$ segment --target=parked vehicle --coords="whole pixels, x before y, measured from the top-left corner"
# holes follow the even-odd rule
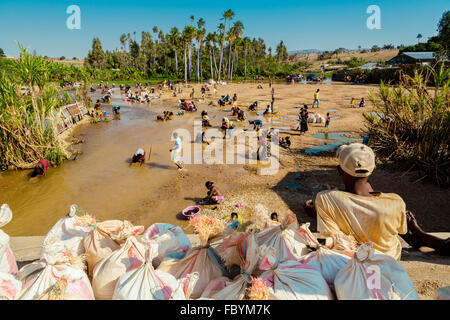
[[[307,77],[307,81],[320,81],[320,77],[315,74],[308,74]]]
[[[287,82],[291,82],[293,80],[296,82],[298,82],[302,80],[302,75],[298,75],[292,74],[286,77]]]

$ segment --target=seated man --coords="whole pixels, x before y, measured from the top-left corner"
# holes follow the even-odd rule
[[[305,204],[307,213],[312,214],[317,213],[317,232],[330,235],[341,234],[353,236],[357,242],[370,244],[376,249],[400,261],[401,254],[401,244],[397,234],[405,234],[407,230],[406,204],[398,194],[375,192],[367,180],[375,169],[375,154],[371,148],[360,143],[354,143],[349,145],[342,145],[336,153],[339,161],[338,172],[345,186],[345,191],[331,190],[319,192],[316,197],[315,204],[310,200]]]
[[[40,159],[31,175],[32,178],[37,176],[40,175],[46,175],[46,172],[49,168],[50,164],[49,160],[45,159]]]
[[[140,163],[141,166],[144,163],[145,159],[145,151],[141,148],[139,148],[139,150],[138,148],[132,158],[132,162],[130,163]]]

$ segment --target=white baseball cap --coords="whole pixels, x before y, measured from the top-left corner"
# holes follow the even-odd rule
[[[352,143],[354,144],[344,145],[340,146],[337,151],[337,157],[338,157],[340,166],[344,172],[354,177],[367,177],[371,175],[375,168],[375,155],[372,149],[364,144],[358,143]]]

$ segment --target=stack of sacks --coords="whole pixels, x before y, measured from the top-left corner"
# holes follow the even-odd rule
[[[178,279],[184,278],[189,274],[196,272],[199,274],[199,278],[195,286],[191,295],[192,300],[200,298],[204,290],[211,280],[218,278],[227,273],[221,264],[221,259],[217,252],[210,246],[210,241],[215,237],[224,232],[225,228],[225,223],[223,220],[203,215],[197,215],[189,220],[194,227],[200,239],[201,245],[190,249],[182,260],[170,258],[163,261],[157,269],[170,273]]]
[[[21,268],[18,275],[19,280],[23,282],[22,291],[18,299],[21,300],[94,300],[94,296],[90,282],[84,270],[85,264],[83,260],[83,256],[75,255],[62,243],[56,243],[45,247],[44,246],[41,260],[32,263]]]
[[[258,278],[264,281],[269,290],[269,295],[268,299],[275,300],[332,300],[334,297],[327,283],[319,271],[305,264],[290,260],[286,260],[282,262],[277,261],[274,248],[269,248],[261,247],[262,262],[259,268],[264,271]]]
[[[9,246],[9,236],[0,229],[0,300],[14,300],[20,292],[22,284],[16,278],[18,271],[17,266],[14,255]],[[12,219],[12,214],[11,210],[7,204],[3,204],[0,209],[0,228],[4,226],[9,223]]]
[[[334,283],[337,298],[341,300],[364,300],[368,299],[385,300],[418,300],[419,296],[407,272],[399,262],[390,256],[382,253],[374,249],[366,244],[362,244],[348,264],[337,273]]]
[[[332,290],[334,287],[334,282],[336,275],[342,268],[346,266],[353,254],[351,253],[342,254],[345,252],[332,250],[325,246],[322,246],[315,237],[309,230],[309,222],[300,226],[299,230],[308,246],[315,248],[315,250],[300,259],[300,262],[308,265],[319,271]]]
[[[113,300],[188,300],[198,278],[197,273],[187,275],[186,278],[178,280],[170,274],[160,270],[155,270],[152,265],[152,260],[158,256],[158,244],[152,240],[146,244],[146,251],[145,262],[138,268],[121,275],[114,290]]]
[[[324,117],[321,115],[320,114],[316,114],[316,123],[324,123],[325,121]]]
[[[276,253],[276,261],[292,260],[296,261],[309,252],[304,238],[297,229],[297,220],[294,213],[293,214],[290,210],[282,220],[280,225],[276,225],[265,229],[257,234],[257,238],[259,246],[263,246],[273,248]]]
[[[235,233],[224,239],[221,248],[226,257],[225,259],[228,265],[238,263],[240,267],[240,274],[235,277],[231,282],[227,277],[222,277],[211,281],[203,292],[202,297],[203,298],[219,300],[243,300],[246,293],[248,284],[251,284],[252,276],[257,266],[259,257],[259,250],[255,235],[249,231],[245,233]]]
[[[166,258],[183,259],[188,251],[192,246],[189,240],[180,227],[165,223],[155,223],[145,231],[141,239],[142,242],[155,241],[158,245],[158,255],[153,260],[153,266],[158,267],[161,262]]]
[[[120,248],[120,247],[126,240],[130,236],[136,236],[141,234],[144,230],[144,226],[133,226],[129,221],[111,220],[99,222],[94,229],[83,238],[83,246],[87,257],[88,271],[88,275],[92,280],[93,271],[98,262]]]
[[[84,253],[83,238],[96,227],[96,220],[88,214],[81,215],[80,211],[76,205],[72,205],[70,208],[70,212],[56,223],[45,237],[43,243],[43,247],[57,243],[62,243],[65,247],[76,255],[80,255]]]
[[[129,236],[120,249],[116,250],[97,263],[93,271],[92,284],[96,299],[101,300],[111,300],[113,296],[115,287],[119,278],[126,273],[140,267],[145,262],[145,245],[139,241],[133,236]]]

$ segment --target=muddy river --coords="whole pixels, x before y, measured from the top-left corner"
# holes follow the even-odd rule
[[[83,152],[75,161],[67,161],[62,165],[48,170],[47,177],[29,180],[30,171],[13,171],[0,173],[0,203],[8,203],[13,211],[13,220],[3,229],[12,236],[20,236],[45,235],[54,223],[67,212],[71,204],[75,204],[101,220],[118,218],[123,219],[136,220],[136,210],[130,210],[163,192],[168,192],[161,187],[169,185],[177,174],[169,150],[172,146],[171,135],[172,131],[180,127],[186,127],[196,118],[200,118],[200,112],[185,115],[181,117],[175,116],[173,121],[162,123],[155,122],[156,114],[168,109],[175,111],[176,107],[173,103],[153,102],[151,107],[145,104],[133,105],[127,103],[115,92],[112,103],[121,106],[121,120],[94,124],[89,123],[78,126],[71,135],[85,141],[81,144],[72,147]],[[151,159],[141,166],[129,166],[130,158],[138,147],[144,148],[147,154],[152,147]],[[145,221],[177,223],[176,215],[161,214]],[[103,110],[111,114],[111,105],[103,105]],[[172,204],[173,208],[178,204]]]

